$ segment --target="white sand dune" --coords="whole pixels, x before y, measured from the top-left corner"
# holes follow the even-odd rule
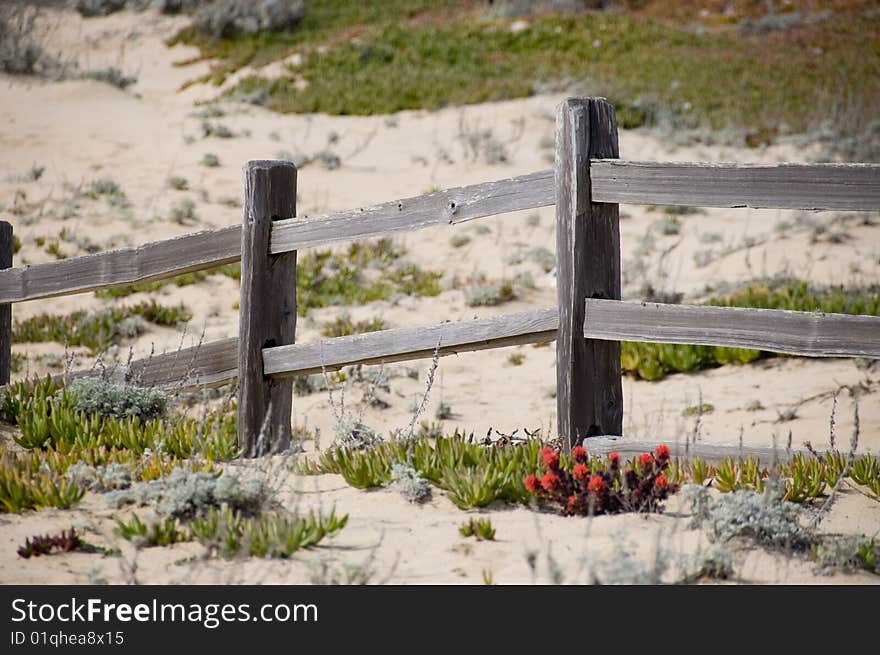
[[[248,104],[222,103],[223,116],[203,118],[196,115],[219,90],[205,85],[180,86],[208,71],[209,63],[174,66],[197,55],[196,49],[162,43],[186,20],[124,12],[102,19],[81,20],[75,13],[51,14],[54,45],[84,70],[115,66],[139,80],[124,91],[90,80],[47,81],[0,76],[0,204],[24,245],[16,264],[53,260],[33,239],[59,239],[62,252],[78,256],[88,242],[105,249],[240,223],[241,168],[247,160],[333,151],[343,165],[331,171],[314,162],[298,173],[298,213],[312,215],[421,194],[432,190],[524,174],[551,167],[556,95],[384,117],[282,116]],[[499,541],[466,546],[455,528],[467,517],[440,494],[426,507],[414,508],[391,492],[358,493],[334,475],[317,479],[322,503],[351,514],[351,523],[332,544],[283,563],[173,564],[199,550],[191,544],[139,552],[137,579],[146,582],[253,580],[308,582],[308,562],[325,555],[360,562],[381,539],[374,564],[380,578],[399,557],[391,582],[480,582],[486,569],[496,582],[547,582],[546,552],[572,571],[582,556],[601,557],[619,547],[612,537],[625,532],[645,552],[658,536],[686,552],[701,539],[674,510],[664,517],[602,517],[586,522],[520,509],[497,508],[488,512],[498,529]],[[699,299],[751,278],[786,274],[821,284],[876,283],[880,278],[880,227],[855,215],[767,210],[709,210],[682,216],[680,234],[665,236],[653,225],[665,215],[646,207],[623,206],[621,228],[625,297],[637,298],[644,283]],[[701,418],[700,438],[721,443],[784,443],[826,445],[833,393],[838,390],[837,439],[848,444],[858,394],[861,451],[880,451],[880,368],[851,360],[775,359],[670,377],[659,383],[625,379],[625,434],[677,440],[694,431],[694,421],[682,412],[700,400],[715,407]],[[392,327],[425,325],[554,305],[556,292],[542,267],[518,255],[539,247],[555,250],[553,207],[406,234],[395,239],[421,267],[444,271],[445,283],[483,273],[491,279],[531,273],[536,285],[513,302],[491,308],[466,306],[462,289],[449,288],[434,298],[403,298],[359,307],[318,309],[298,322],[297,341],[317,340],[321,323],[348,311],[356,319],[380,316]],[[555,348],[549,344],[466,354],[442,359],[424,418],[431,421],[441,400],[455,413],[443,426],[484,434],[490,426],[507,433],[520,427],[552,433],[555,422]],[[90,494],[80,509],[5,518],[0,535],[0,582],[78,582],[127,579],[114,560],[103,560],[94,573],[95,556],[75,555],[21,563],[13,553],[25,536],[73,524],[90,526],[110,540],[110,514],[101,498]],[[114,301],[124,304],[155,296],[164,304],[185,303],[195,314],[183,343],[234,336],[238,330],[237,283],[215,275],[197,284]],[[698,144],[680,148],[653,132],[621,131],[621,157],[646,160],[776,162],[809,160],[812,153],[789,144],[751,150]],[[390,392],[377,392],[389,408],[363,407],[364,420],[381,432],[410,424],[413,403],[421,399],[428,362],[418,362],[416,380],[394,365]],[[810,564],[756,551],[740,552],[749,580],[772,582],[862,582],[866,577],[817,577]],[[880,527],[879,504],[854,491],[844,492],[825,521],[835,532],[876,534]],[[325,393],[295,398],[296,421],[321,430],[324,446],[332,439],[334,418]],[[15,305],[14,318],[103,307],[108,302],[87,294]],[[469,151],[466,134],[488,129],[504,147],[507,161],[491,164]],[[178,347],[182,337],[178,330],[153,328],[131,344],[137,356]],[[125,191],[125,207],[85,198],[77,191],[100,179],[113,179]],[[64,349],[54,344],[16,344],[15,351],[30,356],[30,372],[52,371],[36,356]],[[198,222],[181,226],[168,217],[183,200],[193,201]],[[235,138],[203,137],[203,121],[228,127]],[[525,555],[533,549],[546,559],[533,576]],[[186,177],[190,191],[168,189],[170,176]],[[358,412],[361,389],[346,391],[349,407]],[[210,168],[200,164],[206,152],[217,155],[221,166]],[[32,164],[46,167],[38,181],[25,179]],[[456,249],[449,239],[469,235],[470,243]],[[314,480],[291,478],[289,484],[310,487]],[[525,356],[520,366],[507,360],[513,352]],[[116,355],[124,361],[128,343]]]

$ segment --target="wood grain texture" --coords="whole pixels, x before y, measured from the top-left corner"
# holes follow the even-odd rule
[[[147,386],[153,386],[165,389],[190,390],[199,388],[221,386],[234,381],[238,375],[238,339],[234,337],[206,343],[151,357],[133,361],[127,371],[121,372],[113,377]]]
[[[683,163],[624,161],[611,159],[591,162],[592,193],[594,201],[633,204],[681,205],[707,207],[738,207],[816,210],[880,210],[880,164],[785,164],[772,166],[737,164]]]
[[[228,338],[132,361],[127,367],[122,365],[101,369],[86,369],[53,376],[54,380],[59,383],[83,377],[103,377],[118,384],[132,384],[159,388],[169,391],[194,391],[201,388],[222,386],[237,380],[238,338]]]
[[[274,221],[292,218],[296,213],[296,168],[291,162],[271,161],[249,161],[244,170],[244,209],[243,213],[239,345],[238,425],[239,445],[245,455],[253,457],[287,450],[291,440],[291,408],[293,392],[292,381],[267,378],[264,374],[262,352],[264,348],[292,344],[295,338],[296,316],[296,251],[270,256],[269,241]]]
[[[622,433],[623,406],[619,342],[585,340],[583,333],[584,299],[591,297],[619,299],[621,293],[620,270],[620,239],[617,204],[596,204],[591,199],[590,158],[612,158],[618,155],[617,129],[613,106],[604,99],[567,99],[558,108],[556,130],[556,194],[557,292],[559,312],[559,330],[557,342],[557,388],[558,434],[569,448],[588,435]]]
[[[754,457],[766,465],[771,465],[774,461],[782,463],[789,461],[795,453],[811,454],[806,449],[796,448],[791,449],[743,445],[723,444],[711,444],[703,442],[643,439],[633,439],[624,437],[603,435],[592,437],[583,444],[588,453],[603,456],[615,451],[623,458],[630,458],[646,452],[653,452],[657,445],[664,444],[668,446],[672,457],[681,458],[699,458],[713,462],[721,461],[729,456],[736,460]]]
[[[880,317],[761,309],[675,305],[588,299],[585,304],[584,336],[592,338],[649,342],[695,344],[750,348],[795,355],[818,357],[853,357],[880,358]]]
[[[12,353],[11,349],[12,343],[12,322],[11,303],[0,304],[0,385],[4,385],[9,382],[11,373]],[[12,268],[13,263],[13,226],[8,222],[0,221],[0,270]]]
[[[354,209],[326,216],[294,221],[279,221],[272,227],[271,252],[275,254],[303,248],[370,237],[382,236],[440,225],[455,224],[490,215],[554,205],[554,175],[552,169],[522,176],[447,190],[427,195],[393,201],[373,206]]]
[[[240,225],[216,230],[195,233],[162,241],[53,262],[0,271],[0,302],[14,302],[65,295],[172,277],[180,274],[209,268],[236,261],[240,258],[241,236]]]
[[[380,364],[432,357],[438,346],[440,356],[521,344],[550,341],[556,338],[558,315],[556,307],[464,322],[446,323],[431,326],[395,329],[265,349],[263,353],[263,369],[267,375],[282,377],[315,373],[357,364]]]

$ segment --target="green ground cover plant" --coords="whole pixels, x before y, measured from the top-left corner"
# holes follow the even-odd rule
[[[372,318],[359,321],[353,321],[350,315],[345,313],[331,321],[324,323],[321,327],[321,335],[327,337],[338,337],[384,330],[387,326],[382,318],[377,316]]]
[[[312,512],[305,516],[296,516],[281,512],[272,512],[259,516],[246,516],[227,507],[218,509],[213,509],[192,521],[190,529],[193,538],[209,548],[212,553],[224,558],[233,558],[241,555],[265,558],[288,558],[298,550],[316,545],[325,538],[333,536],[345,527],[349,515],[336,516],[335,507],[327,515]]]
[[[203,55],[223,61],[203,81],[222,82],[228,74],[248,64],[259,66],[298,52],[304,59],[289,75],[276,78],[247,77],[229,93],[283,112],[324,112],[332,114],[383,114],[409,109],[427,109],[529,96],[539,91],[571,89],[578,83],[615,100],[620,125],[629,127],[666,122],[681,126],[748,127],[744,142],[758,147],[780,133],[819,128],[841,108],[816,109],[824,96],[846,96],[846,105],[858,113],[860,124],[868,122],[880,88],[876,20],[862,7],[836,7],[818,20],[791,23],[791,29],[745,31],[728,22],[696,22],[692,16],[681,16],[671,8],[640,11],[644,5],[567,15],[549,13],[530,17],[526,30],[509,29],[516,17],[505,18],[481,5],[456,1],[396,0],[376,7],[316,0],[293,30],[219,39],[205,37],[189,27],[170,41],[198,45]]]
[[[753,285],[729,295],[710,298],[704,304],[713,306],[792,310],[796,311],[870,315],[875,316],[880,315],[880,288],[874,286],[861,289],[847,289],[839,287],[825,288],[814,287],[803,281],[788,280],[776,285]],[[761,358],[776,356],[772,353],[749,349],[694,345],[621,342],[621,359],[623,372],[645,380],[660,380],[670,373],[695,371],[729,364],[745,364]]]
[[[160,519],[144,522],[135,514],[133,514],[127,522],[116,517],[116,525],[114,533],[140,547],[162,547],[189,540],[186,532],[182,530],[179,521],[167,517]]]
[[[495,537],[496,531],[492,524],[490,519],[479,519],[471,518],[470,520],[459,527],[459,533],[464,537],[474,537],[479,541],[487,540],[492,541]]]
[[[175,326],[188,322],[192,317],[191,312],[183,305],[168,307],[151,300],[126,307],[112,307],[93,312],[82,310],[65,315],[43,313],[13,324],[13,343],[55,342],[72,346],[84,346],[95,352],[101,352],[120,340],[137,336],[144,331],[144,321],[162,326]]]
[[[394,245],[390,239],[382,239],[372,242],[357,242],[350,244],[346,251],[334,252],[328,249],[309,252],[297,262],[297,310],[300,315],[306,315],[309,309],[338,305],[362,304],[378,300],[386,300],[396,294],[423,296],[437,296],[440,292],[439,282],[442,272],[425,271],[414,264],[403,260],[406,251]]]
[[[231,460],[239,456],[235,413],[227,408],[210,413],[200,419],[185,416],[151,417],[151,413],[160,411],[163,403],[155,398],[155,393],[138,388],[109,387],[115,391],[102,399],[93,393],[94,385],[80,383],[69,388],[60,386],[48,378],[34,383],[20,382],[5,391],[0,402],[0,410],[6,420],[18,425],[22,435],[14,437],[18,444],[27,449],[61,449],[74,448],[80,451],[129,451],[136,455],[159,452],[177,459],[201,458],[209,462]],[[81,397],[76,394],[77,390],[89,392]]]

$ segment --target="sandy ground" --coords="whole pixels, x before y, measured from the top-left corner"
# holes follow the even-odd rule
[[[200,85],[180,87],[208,71],[208,62],[177,66],[197,55],[196,49],[162,44],[186,20],[126,12],[84,22],[77,14],[52,14],[44,25],[58,51],[85,70],[114,66],[139,80],[123,91],[101,82],[0,77],[0,218],[12,221],[23,246],[15,265],[53,260],[34,240],[42,237],[70,256],[240,223],[241,166],[248,160],[333,151],[343,164],[332,171],[314,162],[298,172],[298,212],[308,216],[531,172],[552,166],[555,107],[560,95],[428,112],[404,112],[391,117],[282,116],[241,103],[219,103],[223,115],[205,118],[198,113],[223,89]],[[138,580],[154,582],[264,575],[269,580],[307,581],[305,560],[325,554],[358,560],[378,541],[377,571],[391,570],[393,552],[401,557],[390,579],[395,582],[479,582],[484,568],[499,582],[547,581],[525,563],[527,550],[551,551],[570,569],[587,547],[610,548],[610,536],[632,526],[640,548],[658,534],[671,534],[692,546],[698,536],[674,510],[664,517],[617,517],[581,522],[517,508],[492,510],[500,541],[466,546],[455,529],[464,515],[441,496],[424,508],[412,508],[391,492],[364,493],[348,488],[339,477],[318,479],[322,499],[351,514],[351,523],[329,548],[284,564],[247,563],[242,567],[172,565],[191,554],[192,544],[143,552],[138,555]],[[880,281],[880,229],[876,215],[758,210],[707,210],[682,216],[680,234],[665,236],[657,223],[666,216],[656,208],[624,205],[620,211],[625,298],[637,299],[646,284],[696,300],[756,277],[787,274],[822,284],[865,284]],[[848,442],[858,394],[859,450],[880,451],[879,369],[857,361],[780,358],[648,382],[625,379],[625,434],[675,439],[696,430],[705,441],[757,443],[826,443],[833,395],[838,389],[837,435]],[[297,341],[319,339],[321,324],[347,311],[356,319],[381,316],[390,327],[417,326],[554,305],[553,278],[524,254],[537,247],[555,250],[553,207],[412,233],[395,239],[421,267],[444,271],[444,292],[435,298],[403,298],[359,307],[318,309],[298,322]],[[442,358],[423,418],[431,421],[441,400],[453,409],[443,428],[485,434],[489,427],[505,432],[525,428],[552,434],[555,423],[555,350],[551,343]],[[0,580],[46,582],[126,579],[115,563],[80,554],[22,565],[10,554],[25,535],[68,523],[90,525],[107,536],[109,510],[91,494],[80,510],[3,518]],[[208,341],[237,333],[237,284],[224,276],[214,276],[199,284],[116,300],[127,305],[154,296],[164,304],[185,303],[195,314],[187,332],[155,328],[110,354],[124,360],[130,346],[138,356],[191,344],[202,332]],[[775,162],[809,161],[816,153],[790,143],[752,150],[697,144],[677,147],[661,133],[621,131],[621,157],[647,160]],[[381,432],[408,425],[424,390],[428,362],[389,366],[390,391],[373,391],[388,407],[381,409],[359,402],[368,390],[355,384],[345,390],[346,407]],[[500,307],[466,307],[463,290],[452,283],[482,273],[492,280],[524,272],[531,272],[536,286]],[[875,533],[880,529],[878,506],[855,492],[843,494],[828,517],[837,531]],[[752,552],[742,554],[754,581],[818,581],[808,565]],[[326,392],[295,398],[295,422],[319,430],[323,447],[332,440],[334,417]],[[85,294],[15,305],[14,318],[100,308],[110,302]],[[492,164],[468,147],[468,136],[487,129],[503,145],[507,161]],[[57,344],[16,344],[15,351],[28,356],[29,372],[57,372],[43,356],[64,353]],[[125,192],[125,202],[115,205],[83,196],[91,181],[112,178]],[[172,209],[186,199],[195,203],[196,221],[182,225],[171,220]],[[682,412],[700,401],[715,406],[697,425]],[[204,137],[203,122],[229,127],[233,138]],[[171,190],[166,181],[173,175],[187,178],[189,191]],[[199,164],[206,153],[216,154],[221,165],[211,168]],[[37,181],[27,177],[32,165],[46,167]],[[470,243],[456,249],[449,239],[469,235]],[[93,360],[83,351],[77,364],[87,367]],[[512,365],[511,353],[523,355],[522,364]]]

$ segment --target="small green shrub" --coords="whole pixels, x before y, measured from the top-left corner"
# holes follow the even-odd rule
[[[378,300],[386,300],[396,294],[423,296],[437,296],[440,292],[438,281],[442,276],[441,272],[424,271],[414,264],[400,260],[406,252],[394,246],[390,239],[381,239],[375,242],[357,242],[350,244],[346,252],[335,253],[329,250],[311,252],[300,258],[297,267],[297,280],[298,314],[305,315],[309,309],[338,305],[363,304]],[[368,277],[363,273],[368,269],[378,270],[378,275]]]
[[[482,306],[493,306],[512,301],[517,298],[512,281],[506,280],[502,280],[497,282],[481,283],[476,284],[470,287],[465,290],[465,302],[469,307]]]
[[[490,541],[494,540],[496,531],[492,524],[490,519],[479,519],[471,518],[470,520],[459,527],[459,532],[462,536],[467,537],[475,536],[478,541],[486,540]]]
[[[220,167],[220,162],[219,157],[215,154],[211,153],[205,153],[201,161],[201,165],[207,167]]]
[[[190,526],[192,536],[220,557],[231,558],[244,555],[265,558],[288,558],[298,550],[316,545],[326,537],[334,536],[347,524],[348,515],[337,517],[333,508],[328,516],[312,513],[305,517],[292,516],[284,513],[271,513],[256,517],[244,515],[228,507],[213,509],[193,521]]]
[[[75,379],[65,388],[75,399],[74,411],[106,417],[123,418],[136,416],[148,420],[165,417],[167,410],[167,397],[161,389],[140,387],[131,385],[118,385],[99,378],[84,377]]]
[[[67,509],[77,504],[85,493],[82,488],[50,471],[33,470],[30,459],[5,451],[0,457],[0,511],[14,513],[53,507],[61,509]]]
[[[471,241],[471,237],[465,234],[457,234],[450,238],[450,245],[454,248],[460,248],[470,243]]]
[[[421,474],[411,466],[407,464],[396,463],[392,465],[391,474],[391,481],[389,488],[397,492],[410,503],[423,503],[430,499],[432,494],[430,485],[427,480],[421,477]]]
[[[175,190],[181,191],[185,191],[189,189],[189,185],[188,181],[185,177],[179,176],[173,176],[168,178],[167,185],[171,188]]]
[[[180,225],[193,225],[198,223],[198,216],[195,204],[191,199],[184,199],[172,208],[169,214],[169,220]]]
[[[193,316],[184,305],[172,307],[164,306],[153,300],[132,306],[107,308],[94,313],[81,310],[67,315],[41,314],[13,324],[13,343],[57,342],[71,346],[85,346],[96,352],[103,351],[113,343],[123,339],[137,336],[144,331],[142,320],[164,326],[173,326],[188,322]]]
[[[725,297],[713,297],[704,304],[712,306],[746,307],[797,311],[868,315],[877,316],[880,312],[880,289],[873,287],[850,290],[838,287],[821,289],[810,287],[806,282],[789,280],[776,287],[754,285]],[[671,373],[695,371],[728,364],[743,364],[774,355],[760,350],[694,345],[621,342],[621,362],[623,371],[646,380],[659,380]]]
[[[91,491],[100,493],[130,487],[132,480],[132,473],[129,466],[114,462],[104,465],[95,466],[80,461],[69,465],[63,476],[80,487]]]
[[[166,477],[137,485],[129,489],[112,492],[106,496],[108,501],[118,507],[130,504],[142,506],[155,505],[156,511],[161,515],[184,519],[194,517],[225,505],[231,510],[248,516],[260,514],[269,502],[270,490],[264,479],[251,478],[243,480],[233,474],[216,474],[190,471],[179,467]]]
[[[125,194],[121,187],[114,181],[110,179],[101,179],[92,182],[87,188],[83,195],[91,199],[96,200],[101,197],[105,197],[109,200],[125,198]]]
[[[143,522],[136,514],[132,514],[128,522],[116,518],[115,533],[138,547],[163,547],[188,540],[187,535],[182,529],[177,519],[167,517],[149,522]]]
[[[691,487],[688,492],[695,508],[695,524],[706,529],[714,541],[725,541],[740,537],[751,538],[761,545],[797,549],[809,548],[815,539],[813,534],[798,522],[803,511],[799,505],[784,501],[777,494],[770,492],[736,491],[706,500],[707,489],[700,487]]]
[[[382,317],[374,317],[367,320],[357,321],[353,321],[348,313],[344,313],[332,321],[323,324],[321,328],[321,334],[326,337],[338,337],[364,333],[385,330],[387,327]]]
[[[880,573],[878,566],[880,562],[880,543],[875,539],[864,536],[856,537],[832,537],[823,539],[821,543],[814,545],[811,553],[813,558],[821,568],[829,570],[840,570],[848,572],[863,570],[873,573]]]

